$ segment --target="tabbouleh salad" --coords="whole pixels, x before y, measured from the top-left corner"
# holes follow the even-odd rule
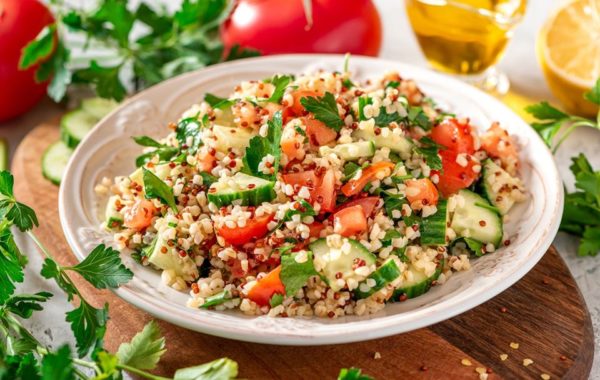
[[[249,315],[339,317],[345,315],[363,315],[380,311],[388,302],[399,302],[425,294],[431,287],[443,284],[453,272],[470,269],[470,258],[490,254],[509,241],[502,228],[510,207],[526,198],[523,186],[517,175],[519,167],[517,144],[497,122],[480,135],[467,118],[459,118],[438,108],[432,99],[426,97],[413,82],[392,71],[375,80],[355,81],[347,70],[299,75],[278,75],[259,81],[247,81],[237,85],[227,99],[207,93],[203,102],[192,106],[178,122],[169,124],[170,133],[159,141],[143,135],[133,139],[144,148],[131,175],[102,180],[95,191],[108,197],[105,227],[113,232],[118,249],[131,253],[139,263],[161,271],[164,284],[190,294],[188,307],[222,310],[236,308]]]

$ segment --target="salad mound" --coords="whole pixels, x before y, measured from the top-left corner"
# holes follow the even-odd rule
[[[189,291],[188,307],[223,310],[236,308],[249,315],[338,317],[351,314],[360,315],[377,312],[390,302],[401,302],[418,296],[447,281],[454,271],[469,270],[471,258],[489,254],[510,243],[502,225],[512,205],[525,199],[524,186],[517,175],[519,168],[517,144],[497,122],[480,135],[468,118],[448,114],[421,92],[415,83],[392,71],[379,78],[358,82],[347,72],[320,72],[298,76],[284,75],[239,84],[226,99],[207,93],[204,101],[191,107],[178,122],[169,124],[170,133],[159,141],[144,135],[134,138],[144,149],[136,161],[138,167],[131,175],[102,180],[95,191],[108,197],[105,223],[119,249],[128,252],[141,264],[161,271],[164,284],[180,291]]]

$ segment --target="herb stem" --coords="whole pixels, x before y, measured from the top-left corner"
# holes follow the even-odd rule
[[[562,135],[560,139],[557,143],[553,149],[553,154],[554,152],[555,154],[559,147],[574,130],[579,127],[582,126],[597,127],[594,123],[587,119],[583,118],[577,118],[577,121],[573,122]]]
[[[30,230],[26,232],[28,233],[27,234],[30,238],[38,247],[44,254],[46,258],[48,258],[53,259],[52,255],[49,252],[45,247],[38,239],[34,233]]]
[[[117,364],[117,368],[119,368],[135,374],[147,379],[152,380],[171,380],[171,378],[163,377],[151,374],[142,370],[122,364]]]

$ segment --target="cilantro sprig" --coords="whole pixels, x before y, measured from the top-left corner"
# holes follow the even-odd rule
[[[228,17],[233,4],[226,0],[184,0],[175,12],[169,12],[164,8],[141,2],[133,8],[126,1],[114,0],[99,0],[95,8],[85,9],[60,1],[51,1],[57,21],[43,29],[23,50],[19,66],[23,70],[40,65],[36,70],[36,80],[40,82],[50,80],[48,95],[57,102],[63,99],[70,84],[84,85],[95,91],[98,96],[120,100],[124,98],[130,88],[137,90],[157,83],[174,76],[220,62],[259,55],[257,51],[233,47],[226,53],[218,32],[219,25]],[[73,39],[66,39],[66,31],[86,41],[83,47],[84,52],[91,47],[106,51],[111,58],[103,62],[91,60],[74,48]],[[134,31],[134,25],[142,25],[143,34],[139,36]],[[131,78],[131,83],[125,83],[122,78]]]
[[[531,105],[525,108],[526,112],[534,116],[537,120],[531,124],[548,146],[555,152],[570,134],[576,129],[580,127],[590,127],[600,129],[600,112],[596,115],[596,120],[591,120],[583,117],[570,115],[554,107],[544,100],[543,102]],[[600,77],[591,90],[584,94],[584,98],[590,102],[600,106]]]

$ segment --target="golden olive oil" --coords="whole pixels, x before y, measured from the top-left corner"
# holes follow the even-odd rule
[[[405,0],[409,18],[421,48],[428,61],[437,70],[455,74],[475,74],[480,73],[492,66],[500,59],[511,36],[513,28],[518,20],[523,16],[526,6],[526,0]]]

